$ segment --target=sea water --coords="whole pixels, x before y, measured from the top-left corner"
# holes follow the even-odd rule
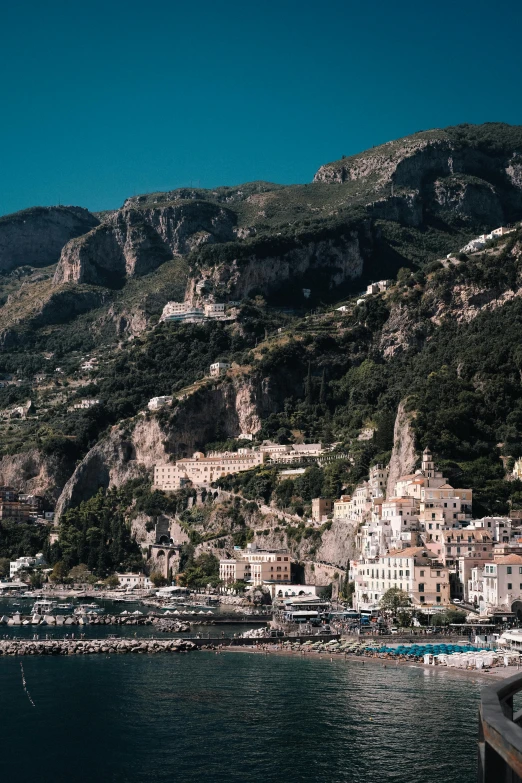
[[[475,783],[479,682],[447,672],[406,666],[398,667],[338,659],[231,652],[214,653],[201,651],[183,654],[0,658],[1,730],[0,770],[3,780],[44,783],[139,782],[279,783],[283,781],[333,783]],[[34,708],[22,684],[20,661],[23,665],[27,689]]]

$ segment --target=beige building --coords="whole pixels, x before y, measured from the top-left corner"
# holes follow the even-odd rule
[[[134,573],[117,573],[116,575],[119,580],[120,586],[129,589],[149,589],[154,586],[148,577],[141,573],[138,574]]]
[[[493,553],[493,541],[490,534],[483,530],[476,530],[465,528],[460,529],[450,529],[441,531],[441,560],[446,566],[456,567],[458,559],[461,557],[473,558],[475,554],[481,559],[487,560],[491,558]]]
[[[204,305],[204,311],[206,316],[210,318],[223,318],[225,315],[225,303],[217,303],[213,302]]]
[[[16,521],[17,522],[27,522],[31,515],[31,508],[27,505],[18,501],[12,501],[0,499],[0,519],[3,520],[7,519]]]
[[[260,586],[265,582],[287,584],[291,582],[291,556],[284,550],[274,552],[256,549],[255,545],[248,545],[246,550],[237,549],[234,558],[220,560],[220,579],[227,585],[241,580],[256,586]]]
[[[390,588],[397,588],[408,594],[413,606],[446,606],[450,604],[450,586],[448,569],[436,561],[431,552],[423,547],[412,547],[406,549],[390,552],[372,560],[351,561],[351,570],[355,584],[354,605],[355,609],[378,607],[383,596]]]
[[[164,407],[172,404],[172,396],[168,395],[162,396],[157,396],[150,399],[147,405],[149,410],[158,410]]]
[[[197,452],[190,458],[179,460],[173,464],[168,463],[156,465],[154,469],[154,481],[153,488],[166,491],[178,489],[191,483],[197,486],[207,485],[225,476],[248,470],[263,464],[264,455],[260,452],[249,449],[239,449],[238,452],[213,453],[207,457],[201,452]]]
[[[351,501],[352,499],[350,495],[342,495],[340,499],[334,502],[334,520],[347,521],[351,520],[351,512],[352,508]]]
[[[312,501],[312,520],[316,522],[320,522],[325,520],[329,514],[333,513],[333,508],[334,504],[331,499],[321,498],[314,498]]]
[[[223,374],[225,374],[230,367],[230,364],[226,362],[216,362],[212,364],[211,363],[209,371],[211,377],[218,377]]]

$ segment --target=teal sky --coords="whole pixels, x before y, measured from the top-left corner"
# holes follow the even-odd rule
[[[83,3],[72,0],[5,0],[0,5],[0,59],[2,78],[0,97],[0,215],[33,205],[76,204],[95,210],[118,207],[128,195],[189,185],[205,187],[262,179],[284,183],[308,182],[321,164],[418,130],[467,122],[501,121],[522,125],[520,33],[522,26],[522,4],[513,0],[404,1],[306,0],[148,0],[92,0]]]

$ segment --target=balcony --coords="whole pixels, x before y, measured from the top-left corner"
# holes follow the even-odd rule
[[[522,709],[514,713],[513,706],[513,696],[522,690],[522,675],[518,674],[482,689],[479,722],[478,783],[522,783]]]

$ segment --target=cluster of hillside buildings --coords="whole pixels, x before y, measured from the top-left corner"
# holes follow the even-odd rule
[[[10,578],[12,579],[21,572],[32,569],[36,567],[46,565],[43,553],[39,553],[32,557],[20,557],[13,561],[10,561]]]
[[[209,485],[221,478],[255,468],[265,463],[309,463],[327,461],[333,458],[347,457],[343,454],[333,453],[331,447],[323,447],[320,443],[283,445],[265,441],[261,446],[249,448],[240,448],[234,452],[210,452],[206,455],[202,452],[195,452],[192,457],[181,459],[173,463],[155,464],[153,488],[165,491],[177,490],[189,485],[201,486]]]
[[[51,522],[54,516],[52,512],[44,512],[44,497],[24,493],[20,493],[12,487],[8,486],[0,486],[0,520],[8,520],[18,522],[27,522],[32,521]]]
[[[170,322],[174,321],[179,322],[193,323],[202,322],[206,320],[231,320],[235,317],[230,312],[226,312],[226,308],[230,308],[238,305],[238,302],[220,303],[212,302],[205,304],[201,307],[193,305],[187,302],[180,302],[170,301],[164,307],[160,318],[160,322]]]
[[[147,404],[148,409],[151,411],[157,411],[172,405],[173,397],[172,395],[162,395],[151,398]],[[209,368],[209,377],[214,378],[224,375],[230,369],[231,364],[227,362],[219,362],[219,361],[211,364]]]
[[[357,549],[362,555],[351,563],[351,579],[355,582],[354,604],[357,609],[377,607],[385,593],[392,587],[406,592],[414,606],[441,607],[448,605],[455,599],[469,603],[482,612],[498,610],[510,612],[517,601],[522,602],[522,522],[508,517],[490,517],[472,520],[472,490],[453,487],[435,466],[431,453],[427,448],[423,454],[421,468],[412,474],[400,477],[395,483],[390,497],[385,497],[389,469],[379,464],[371,468],[369,480],[359,485],[352,496],[343,496],[333,504],[333,519],[352,525],[355,530]]]
[[[500,227],[495,229],[488,234],[483,234],[475,238],[466,244],[459,252],[470,253],[475,252],[484,248],[489,241],[499,238],[516,230],[513,228]]]
[[[102,403],[102,400],[99,398],[84,398],[76,402],[68,408],[69,411],[78,410],[86,410],[91,408]]]

